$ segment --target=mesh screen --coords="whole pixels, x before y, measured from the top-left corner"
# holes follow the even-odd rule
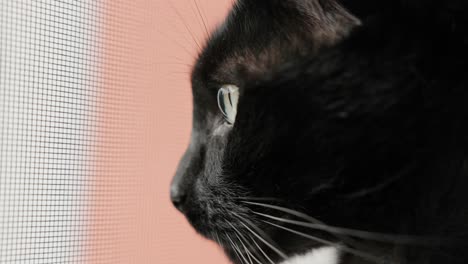
[[[84,252],[80,250],[87,243],[85,234],[89,225],[89,186],[93,184],[92,163],[95,155],[97,110],[98,84],[98,71],[99,49],[96,39],[97,20],[101,7],[95,2],[38,1],[4,1],[0,6],[0,100],[0,124],[1,128],[0,147],[0,263],[82,263]]]
[[[135,29],[141,21],[123,16],[115,16],[118,10],[126,10],[127,14],[131,14],[132,2],[25,0],[11,0],[0,3],[0,218],[0,263],[115,263],[126,251],[119,247],[118,238],[130,232],[124,228],[125,207],[138,197],[125,192],[133,186],[125,176],[130,172],[137,174],[132,138],[140,136],[131,129],[138,129],[137,109],[141,105],[130,90],[133,86],[127,84],[132,80],[130,68],[135,69],[140,66],[125,59],[133,53],[135,33],[131,34],[129,28]]]

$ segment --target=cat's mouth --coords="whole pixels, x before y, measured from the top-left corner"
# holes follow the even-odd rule
[[[218,196],[213,190],[212,192],[192,198],[185,208],[186,208],[183,212],[190,223],[200,234],[213,240],[216,240],[216,234],[233,234],[241,228],[238,218],[246,214],[247,210],[246,208],[223,196]]]
[[[218,204],[214,198],[209,201],[198,201],[198,207],[192,207],[193,210],[185,212],[187,219],[200,234],[214,241],[223,248],[225,252],[234,263],[279,263],[290,255],[297,252],[292,250],[296,246],[292,241],[291,246],[279,245],[277,241],[289,241],[280,229],[274,226],[269,226],[263,222],[255,214],[252,210],[241,204],[225,201]]]
[[[205,199],[199,198],[188,206],[184,213],[187,219],[197,232],[220,245],[234,263],[278,263],[283,259],[288,256],[272,238],[272,233],[274,233],[274,228],[269,228],[263,225],[258,221],[252,211],[246,206],[239,202],[218,197],[208,197]]]

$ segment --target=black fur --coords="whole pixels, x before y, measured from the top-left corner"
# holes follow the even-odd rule
[[[238,238],[234,228],[249,234],[238,215],[262,229],[288,256],[322,245],[266,224],[253,211],[292,219],[291,215],[242,202],[243,197],[275,198],[268,203],[290,208],[310,215],[329,225],[369,231],[432,239],[414,243],[359,241],[361,246],[349,245],[388,261],[378,263],[468,263],[468,104],[468,7],[463,1],[382,0],[342,0],[243,0],[236,4],[225,22],[210,38],[193,69],[194,120],[191,144],[182,160],[171,187],[178,206],[199,233],[209,238],[219,240],[234,263],[241,263],[229,241]],[[241,91],[236,120],[233,127],[225,125],[216,102],[216,92],[224,84],[236,84]],[[346,242],[347,237],[296,227],[300,231],[335,242]],[[373,262],[345,252],[341,264]],[[282,259],[263,244],[266,253],[277,263]]]

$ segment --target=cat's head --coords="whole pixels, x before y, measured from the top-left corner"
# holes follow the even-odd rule
[[[334,1],[304,0],[243,0],[235,4],[226,21],[214,32],[196,61],[192,74],[193,104],[193,125],[190,144],[181,161],[171,187],[171,196],[174,203],[199,233],[220,243],[233,261],[240,261],[236,255],[250,250],[263,264],[269,257],[275,262],[283,257],[312,247],[320,243],[280,228],[288,221],[311,221],[299,212],[329,221],[337,220],[334,224],[340,225],[345,217],[353,216],[353,209],[333,198],[337,192],[345,193],[344,189],[357,187],[341,178],[344,173],[366,168],[362,177],[370,177],[372,169],[382,165],[381,155],[392,155],[385,149],[377,149],[381,142],[386,142],[386,134],[376,138],[371,147],[361,146],[360,142],[367,140],[372,130],[386,129],[385,119],[362,132],[361,128],[342,130],[354,122],[364,125],[371,121],[361,116],[375,106],[382,111],[392,106],[393,100],[380,101],[372,94],[362,94],[339,90],[342,84],[349,81],[350,87],[359,85],[356,76],[360,73],[352,67],[354,57],[339,57],[334,50],[361,22]],[[337,242],[337,237],[315,230],[315,236]],[[362,158],[367,158],[372,165],[361,162]],[[385,93],[386,86],[375,92]],[[305,231],[296,226],[294,230]],[[374,114],[379,115],[379,109]]]

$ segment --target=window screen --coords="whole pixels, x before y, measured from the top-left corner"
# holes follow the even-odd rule
[[[86,245],[85,235],[90,218],[88,212],[90,187],[93,183],[93,175],[90,169],[96,141],[94,135],[97,121],[98,71],[99,48],[96,44],[97,16],[101,8],[97,3],[73,1],[4,1],[0,6],[1,47],[0,52],[0,123],[1,127],[0,204],[1,253],[0,263],[79,263],[84,258],[80,249]]]
[[[131,221],[132,216],[127,209],[135,205],[139,195],[130,192],[137,182],[126,176],[132,175],[138,179],[138,160],[134,152],[138,147],[139,130],[138,123],[143,123],[141,114],[137,111],[145,104],[137,99],[141,91],[134,89],[138,78],[133,72],[146,73],[137,51],[143,41],[137,35],[138,29],[146,22],[142,20],[146,11],[141,7],[137,10],[132,1],[7,0],[0,4],[0,263],[115,263],[122,260],[131,249],[121,243],[123,237],[133,233],[126,221]],[[138,12],[142,18],[132,15]],[[131,58],[138,55],[138,61]]]

